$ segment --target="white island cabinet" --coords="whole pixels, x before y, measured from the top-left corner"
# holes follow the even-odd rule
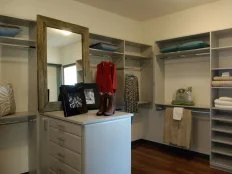
[[[56,111],[54,112],[48,112],[41,115],[40,147],[41,151],[41,168],[40,173],[59,174],[131,174],[131,120],[132,114],[121,112],[117,112],[112,116],[105,117],[105,116],[95,116],[96,111],[90,111],[85,114],[68,117],[64,117],[63,111]]]

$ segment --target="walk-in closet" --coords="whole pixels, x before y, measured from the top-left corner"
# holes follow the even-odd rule
[[[227,174],[232,173],[232,13],[232,0],[146,0],[119,0],[115,1],[101,0],[1,0],[0,11],[0,174],[191,174]]]

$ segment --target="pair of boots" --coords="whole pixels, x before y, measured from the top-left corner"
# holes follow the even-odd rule
[[[115,96],[113,93],[112,95],[106,94],[100,94],[100,108],[96,115],[99,116],[103,115],[108,116],[113,115],[115,111],[116,108],[115,103]]]

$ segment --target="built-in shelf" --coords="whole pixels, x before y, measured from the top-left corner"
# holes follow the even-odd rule
[[[232,148],[222,147],[224,146],[220,147],[218,146],[216,147],[212,147],[212,152],[215,153],[228,156],[231,157],[232,157]]]
[[[210,55],[210,49],[208,46],[207,48],[203,48],[190,50],[180,51],[167,53],[163,53],[156,55],[158,58],[163,59],[178,58],[187,58],[185,57],[191,55],[193,56],[200,57],[201,55],[201,57],[206,55]]]
[[[3,23],[7,23],[20,26],[24,26],[29,27],[31,25],[36,25],[36,21],[32,20],[22,19],[12,17],[1,15],[0,16],[0,21]]]
[[[215,71],[221,71],[232,70],[232,67],[228,67],[226,68],[213,68],[210,70]]]
[[[152,57],[140,55],[138,54],[125,54],[125,58],[128,59],[138,59],[142,60],[151,59]]]
[[[143,69],[139,67],[125,67],[124,69],[128,71],[141,71]]]
[[[27,122],[31,119],[34,119],[36,116],[36,114],[31,112],[16,112],[16,113],[2,117],[0,119],[0,126],[2,125],[15,124],[20,123]]]
[[[232,87],[210,87],[213,89],[232,89]]]
[[[218,124],[217,126],[213,126],[212,128],[212,132],[213,131],[219,132],[232,134],[232,127],[230,126],[226,126],[222,125],[224,126],[220,125],[220,127]]]
[[[212,120],[220,121],[224,122],[228,122],[232,123],[232,116],[218,115],[214,115],[216,116],[212,116]]]
[[[216,110],[227,111],[232,111],[232,109],[226,108],[222,108],[212,107],[212,110]]]
[[[227,169],[231,170],[232,162],[232,160],[230,159],[228,159],[223,157],[215,156],[217,157],[213,157],[211,163],[213,165],[217,167],[224,168],[222,169]]]
[[[161,107],[165,106],[176,107],[180,107],[192,109],[210,109],[210,106],[199,105],[191,106],[183,105],[179,105],[165,104],[160,104],[156,103],[157,106],[161,106]]]
[[[212,142],[221,143],[223,144],[232,145],[232,138],[230,137],[215,136],[212,138]]]
[[[210,49],[215,50],[219,50],[219,51],[223,50],[227,50],[232,49],[232,46],[225,46],[221,47],[215,47]]]
[[[8,46],[13,46],[24,47],[35,48],[36,46],[36,41],[19,38],[7,37],[0,36],[0,44]]]
[[[122,57],[123,55],[123,53],[110,51],[103,50],[91,48],[89,48],[90,55],[95,56],[114,56],[112,57],[117,56],[118,56]]]

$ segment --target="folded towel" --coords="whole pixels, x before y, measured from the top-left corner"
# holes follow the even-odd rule
[[[214,100],[215,104],[219,105],[228,106],[232,106],[232,101],[224,101],[219,99],[215,99],[217,100]]]
[[[213,80],[218,81],[232,81],[232,76],[217,76],[213,77]]]
[[[232,106],[229,106],[216,104],[215,105],[216,108],[227,109],[231,109],[232,111]]]
[[[212,86],[215,87],[232,87],[232,81],[212,81]]]
[[[183,116],[183,112],[184,108],[178,107],[174,107],[173,112],[173,119],[176,120],[181,120]]]
[[[219,100],[222,101],[227,101],[232,102],[232,98],[230,97],[219,97]]]

